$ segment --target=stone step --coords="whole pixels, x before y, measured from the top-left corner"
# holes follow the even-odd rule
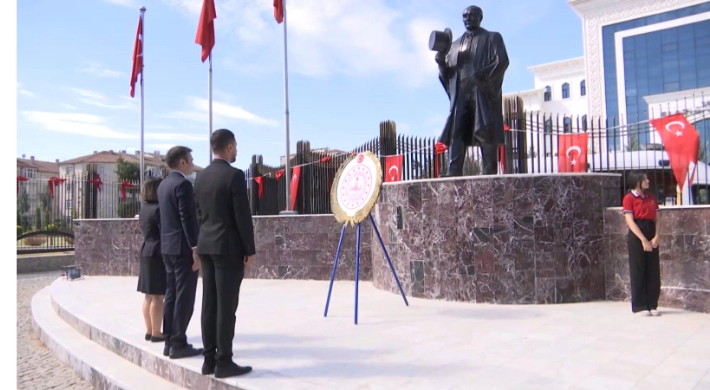
[[[72,368],[79,376],[98,389],[127,390],[140,389],[163,390],[176,390],[184,388],[147,371],[92,341],[62,319],[52,306],[51,287],[46,287],[33,296],[31,307],[33,320],[33,328],[39,339],[61,360]]]

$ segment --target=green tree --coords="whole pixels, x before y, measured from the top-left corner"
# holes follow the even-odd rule
[[[37,206],[36,210],[35,211],[35,229],[38,231],[42,229],[42,214],[40,206]]]
[[[119,181],[125,181],[123,180],[132,181],[138,181],[139,179],[140,168],[138,163],[130,162],[126,161],[120,156],[117,161],[117,171],[116,171]]]

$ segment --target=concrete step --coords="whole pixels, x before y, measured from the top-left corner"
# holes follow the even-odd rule
[[[51,286],[40,291],[33,297],[31,307],[33,319],[33,329],[43,343],[64,362],[70,366],[81,377],[97,389],[136,390],[148,389],[155,390],[175,390],[184,388],[147,371],[92,341],[62,319],[52,306]]]

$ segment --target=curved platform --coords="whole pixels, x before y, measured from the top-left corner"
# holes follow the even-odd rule
[[[66,337],[46,330],[61,322],[86,340],[64,339],[65,344],[87,342],[124,362],[117,375],[134,376],[136,370],[181,387],[193,389],[284,389],[470,389],[473,383],[477,389],[541,389],[600,388],[608,389],[657,388],[689,389],[710,387],[710,361],[706,360],[709,346],[710,315],[676,310],[663,310],[663,317],[639,317],[631,314],[628,303],[596,302],[571,305],[511,306],[479,305],[412,298],[409,307],[404,306],[399,296],[380,291],[367,282],[360,282],[360,325],[353,326],[353,282],[335,282],[328,319],[322,315],[329,282],[308,281],[244,280],[238,313],[234,347],[235,361],[254,366],[254,371],[244,377],[220,380],[200,375],[201,357],[171,360],[162,356],[162,345],[146,342],[140,310],[142,297],[135,289],[137,278],[133,277],[90,277],[77,281],[57,280],[33,299],[33,313],[43,340],[48,346]],[[188,333],[190,343],[201,347],[198,303]],[[87,367],[82,362],[92,358],[91,354],[77,353],[71,356],[75,366]],[[162,389],[146,382],[141,386],[105,386],[126,389]],[[38,320],[51,315],[53,321]]]

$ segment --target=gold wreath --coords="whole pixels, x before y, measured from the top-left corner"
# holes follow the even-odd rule
[[[330,198],[331,202],[331,208],[335,218],[340,223],[349,224],[353,226],[360,223],[367,218],[378,200],[382,184],[382,168],[379,159],[372,153],[368,151],[356,154],[351,156],[344,161],[337,172],[333,181]],[[340,177],[346,166],[355,158],[362,153],[366,159],[369,158],[375,163],[376,171],[375,179],[376,183],[374,191],[370,198],[362,208],[352,217],[348,216],[341,208],[337,200],[337,193],[339,186]]]

